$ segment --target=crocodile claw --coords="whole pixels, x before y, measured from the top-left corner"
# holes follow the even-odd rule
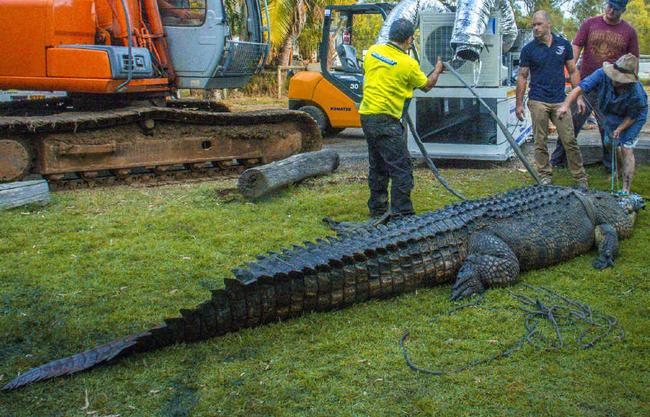
[[[610,255],[609,257],[605,256],[599,256],[592,264],[595,269],[601,270],[605,269],[614,265],[613,259]]]
[[[482,293],[485,291],[485,287],[471,266],[466,265],[461,268],[458,274],[452,290],[451,297],[450,297],[453,302],[473,295]]]

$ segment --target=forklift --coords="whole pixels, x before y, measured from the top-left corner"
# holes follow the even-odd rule
[[[397,3],[381,3],[365,4],[361,3],[350,5],[330,5],[325,8],[322,36],[322,40],[319,46],[319,58],[321,71],[300,71],[290,78],[288,91],[289,109],[306,112],[316,120],[324,137],[334,135],[346,128],[361,127],[360,116],[357,110],[362,100],[363,86],[363,52],[375,43],[376,35],[380,30],[387,16]]]

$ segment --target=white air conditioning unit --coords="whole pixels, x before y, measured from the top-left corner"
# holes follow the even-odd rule
[[[445,61],[450,61],[453,57],[453,50],[450,44],[455,18],[455,13],[437,13],[431,10],[423,11],[420,17],[420,62],[421,68],[426,75],[434,69],[438,55]],[[457,70],[470,85],[474,85],[478,75],[478,87],[500,87],[502,78],[502,38],[500,33],[499,20],[495,17],[491,17],[488,23],[486,33],[482,35],[485,46],[480,55],[480,63],[464,62]],[[436,87],[451,87],[462,86],[461,82],[451,73],[447,72],[440,75]]]

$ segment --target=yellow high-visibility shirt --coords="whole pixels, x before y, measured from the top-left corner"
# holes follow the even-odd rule
[[[417,61],[393,44],[375,44],[367,51],[364,61],[364,75],[363,98],[359,110],[359,114],[385,114],[393,116],[399,119],[402,115],[405,100],[413,97],[413,89],[425,86],[427,82],[427,77],[421,70]]]

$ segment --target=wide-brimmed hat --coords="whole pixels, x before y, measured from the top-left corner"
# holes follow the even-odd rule
[[[625,84],[636,82],[638,79],[636,71],[637,67],[638,58],[629,52],[628,54],[622,56],[613,64],[606,62],[603,63],[603,70],[608,77],[614,81]]]

